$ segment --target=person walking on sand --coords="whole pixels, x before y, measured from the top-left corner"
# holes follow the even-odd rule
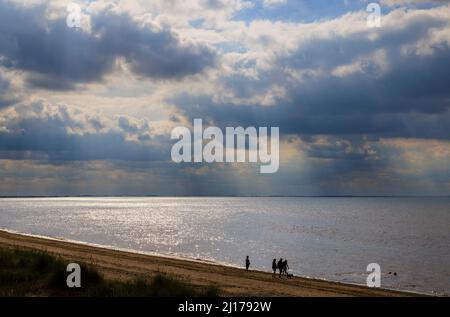
[[[246,271],[250,270],[249,269],[250,263],[249,256],[246,256],[245,264],[246,268]]]
[[[286,258],[283,263],[283,274],[286,276],[288,276],[288,273],[287,273],[289,269],[288,262]]]
[[[283,264],[283,260],[284,259],[280,258],[277,265],[279,272],[279,278],[283,277],[282,276]]]
[[[276,259],[273,259],[272,265],[273,275],[274,276],[276,276],[277,264]]]

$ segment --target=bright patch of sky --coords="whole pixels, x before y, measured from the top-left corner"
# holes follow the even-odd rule
[[[347,13],[350,11],[356,11],[365,10],[368,1],[358,0],[349,1],[335,0],[313,0],[287,0],[285,1],[278,1],[270,5],[264,4],[264,1],[255,1],[254,6],[253,7],[244,9],[238,12],[234,17],[235,20],[242,20],[247,21],[267,19],[273,21],[283,21],[307,23],[319,20],[325,20],[332,19]]]

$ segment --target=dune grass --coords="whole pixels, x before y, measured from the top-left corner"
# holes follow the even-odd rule
[[[94,268],[85,264],[79,263],[81,267],[81,288],[67,288],[66,279],[70,272],[66,272],[66,267],[69,262],[50,254],[44,252],[13,249],[0,249],[0,297],[19,296],[19,297],[28,296],[99,297],[197,297],[202,296],[213,297],[218,295],[218,289],[214,287],[207,287],[201,288],[193,286],[163,274],[159,274],[151,279],[137,278],[130,281],[123,281],[106,279]]]

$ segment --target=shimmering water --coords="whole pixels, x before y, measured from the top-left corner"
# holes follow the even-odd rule
[[[382,287],[431,293],[450,294],[450,199],[444,198],[202,198],[119,198],[12,198],[0,199],[0,228],[31,234],[62,238],[112,247],[213,261],[231,265],[242,265],[246,255],[250,256],[253,268],[270,271],[272,259],[282,257],[288,259],[293,274],[361,284],[365,284],[368,264],[374,262],[380,264],[383,274]],[[397,272],[397,276],[389,275],[388,272]]]

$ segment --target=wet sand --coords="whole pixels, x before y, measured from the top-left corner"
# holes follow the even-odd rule
[[[279,296],[298,297],[317,296],[324,297],[347,296],[418,296],[412,293],[372,288],[340,283],[297,277],[290,279],[273,277],[270,273],[258,271],[251,271],[247,272],[243,269],[236,268],[203,262],[134,253],[81,244],[60,240],[48,239],[0,231],[0,248],[15,248],[41,250],[60,256],[70,262],[83,262],[95,266],[106,278],[123,279],[131,279],[137,277],[150,277],[159,273],[164,273],[197,286],[213,285],[218,287],[221,296],[257,296],[266,297]]]

